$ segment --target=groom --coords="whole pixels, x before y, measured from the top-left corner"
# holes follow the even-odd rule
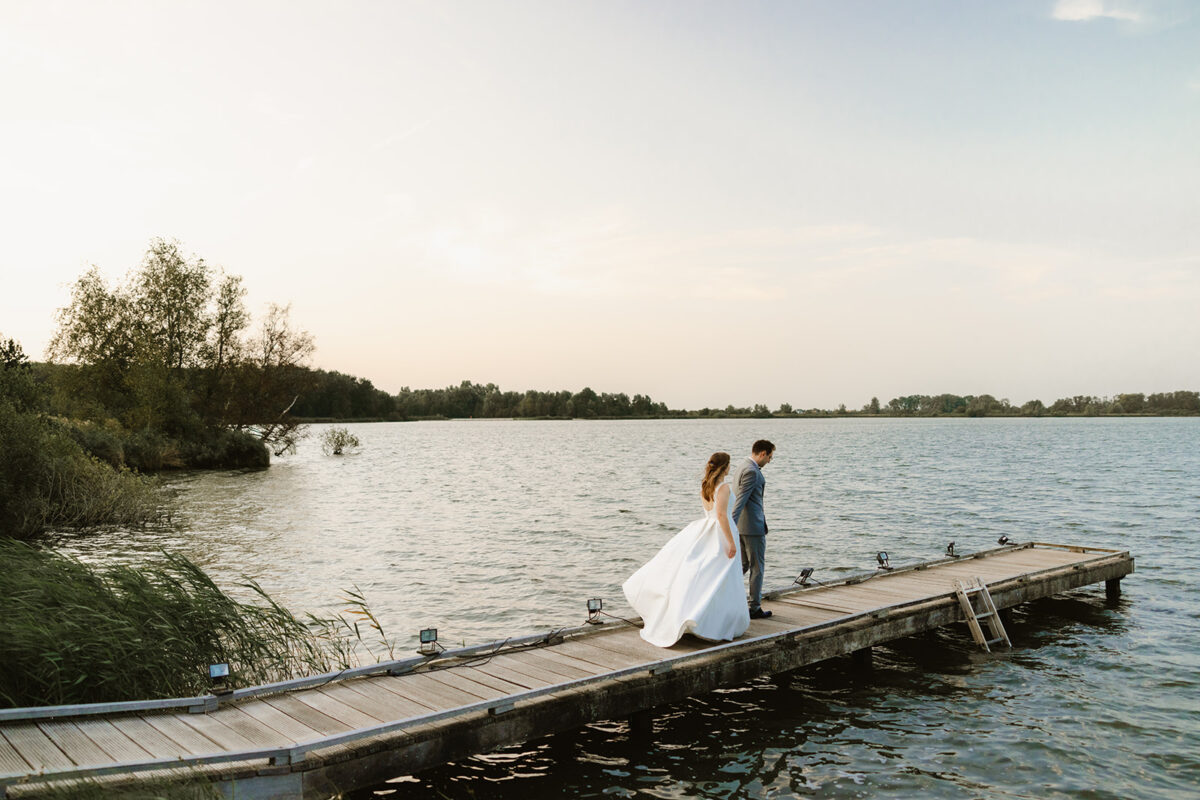
[[[752,453],[740,470],[736,483],[737,499],[732,515],[740,535],[743,573],[749,572],[749,614],[752,619],[771,617],[772,611],[761,609],[761,600],[765,555],[765,538],[768,531],[763,506],[763,492],[766,484],[761,469],[772,460],[775,445],[766,440],[757,440],[752,446]]]

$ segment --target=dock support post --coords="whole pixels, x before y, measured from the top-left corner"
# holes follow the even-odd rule
[[[1105,581],[1106,597],[1107,601],[1115,601],[1119,599],[1121,595],[1121,578],[1113,578]]]
[[[852,657],[854,666],[859,669],[868,670],[873,669],[873,648],[869,646],[860,649],[853,652]]]

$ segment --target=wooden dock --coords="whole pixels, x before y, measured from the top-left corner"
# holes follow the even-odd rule
[[[633,626],[618,622],[553,632],[276,685],[242,690],[221,699],[213,696],[129,704],[0,710],[0,797],[32,797],[54,784],[82,778],[117,785],[144,780],[202,776],[238,798],[320,798],[603,719],[621,718],[701,693],[868,649],[875,645],[967,620],[954,584],[980,578],[999,610],[1103,581],[1111,598],[1119,593],[1119,581],[1135,568],[1130,553],[1089,547],[1028,543],[856,575],[828,585],[794,586],[768,593],[764,607],[774,611],[770,619],[752,621],[749,631],[734,643],[711,644],[687,637],[670,650],[645,644]]]

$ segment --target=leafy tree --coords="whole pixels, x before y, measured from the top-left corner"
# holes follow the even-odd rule
[[[39,403],[38,391],[33,378],[30,363],[20,344],[13,339],[0,339],[0,403],[8,403],[15,411],[32,411]]]
[[[70,415],[101,419],[114,417],[130,430],[160,433],[184,443],[227,440],[226,430],[252,431],[279,453],[295,444],[296,424],[286,413],[308,383],[304,366],[313,351],[312,336],[291,326],[288,306],[271,305],[256,334],[244,338],[250,321],[241,278],[214,269],[201,258],[184,256],[178,242],[154,239],[140,265],[112,288],[93,266],[72,287],[70,303],[58,312],[58,328],[48,350],[51,360],[76,365],[75,369],[57,371],[65,398],[93,398],[91,403],[68,399],[61,410]]]
[[[1122,407],[1122,413],[1141,413],[1145,407],[1145,395],[1142,393],[1130,393],[1126,394],[1119,394],[1115,402]]]

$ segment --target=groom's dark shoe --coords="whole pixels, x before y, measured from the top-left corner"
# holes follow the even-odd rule
[[[768,618],[772,616],[772,611],[763,609],[761,608],[751,610],[749,613],[750,618],[755,619]]]

